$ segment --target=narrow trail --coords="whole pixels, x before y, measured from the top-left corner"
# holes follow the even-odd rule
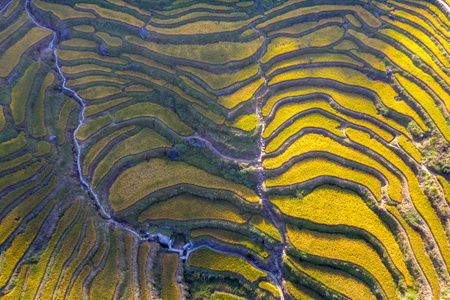
[[[136,231],[124,225],[120,222],[114,219],[104,208],[100,202],[98,196],[88,182],[84,179],[81,166],[81,148],[76,137],[76,133],[83,124],[85,118],[84,114],[86,107],[85,100],[81,97],[73,90],[65,85],[67,80],[59,65],[59,58],[55,47],[55,43],[57,39],[57,33],[51,29],[38,23],[30,10],[32,0],[26,0],[25,5],[25,10],[30,20],[37,26],[51,32],[53,37],[48,47],[53,53],[55,61],[54,65],[58,73],[62,80],[61,87],[75,98],[81,107],[79,115],[78,125],[74,131],[72,136],[77,150],[77,170],[81,184],[97,205],[100,217],[136,236],[140,241],[148,241],[157,237],[157,235],[147,236],[143,236]],[[241,159],[228,156],[223,154],[213,146],[211,142],[197,135],[189,136],[184,139],[195,139],[200,140],[206,144],[208,148],[212,150],[215,154],[224,160],[246,163],[257,163],[260,167],[260,172],[262,175],[261,159],[264,152],[264,146],[261,142],[261,153],[256,159]],[[198,245],[194,245],[191,241],[185,244],[182,250],[172,248],[173,240],[169,240],[168,251],[174,252],[179,254],[179,262],[183,259],[187,259],[190,253],[197,249],[205,246],[215,251],[231,254],[241,257],[243,257],[239,252],[229,251],[229,252],[216,249],[209,245],[202,244]],[[274,280],[281,295],[281,300],[285,299],[283,293],[277,274],[259,267],[252,262],[247,260],[252,265],[256,268],[268,274]],[[257,185],[261,196],[263,192],[260,184]],[[276,269],[279,273],[278,261],[275,261]],[[3,11],[13,1],[11,1],[1,10]],[[261,177],[260,182],[263,183],[263,177]],[[262,141],[262,131],[260,140]],[[265,198],[265,194],[261,199]],[[284,243],[284,235],[283,237],[283,245]],[[160,243],[156,238],[156,242]],[[258,111],[258,105],[256,105]]]

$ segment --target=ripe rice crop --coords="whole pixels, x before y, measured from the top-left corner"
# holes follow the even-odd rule
[[[280,233],[276,227],[265,218],[264,218],[259,215],[256,215],[252,217],[252,218],[249,222],[249,224],[257,228],[268,235],[277,240],[280,241],[282,240],[281,237]]]
[[[25,119],[27,103],[33,84],[34,79],[40,67],[40,62],[35,62],[26,70],[23,76],[19,81],[13,88],[11,92],[11,102],[10,106],[13,117],[16,125],[23,123]]]
[[[5,50],[0,58],[0,77],[7,77],[18,64],[23,54],[31,47],[42,40],[51,35],[51,32],[45,29],[38,27],[34,27],[24,35],[23,38],[9,48]]]
[[[189,73],[194,75],[198,77],[208,85],[212,89],[223,89],[232,85],[240,82],[250,78],[258,74],[259,70],[259,67],[256,63],[236,72],[231,73],[215,74],[202,69],[192,67],[182,66],[178,66],[178,68]]]
[[[219,271],[227,271],[239,274],[249,281],[253,282],[262,277],[268,276],[266,273],[254,267],[244,259],[240,257],[234,255],[217,252],[210,249],[206,247],[203,247],[196,250],[190,254],[188,259],[189,265],[197,267]]]
[[[245,200],[251,202],[259,202],[259,198],[254,191],[243,185],[228,181],[220,177],[215,176],[182,162],[172,161],[167,161],[159,159],[153,159],[149,162],[142,163],[128,169],[119,176],[111,187],[110,192],[110,201],[113,209],[117,211],[129,207],[146,196],[161,189],[182,184],[194,185],[211,189],[226,190],[234,193],[241,197]]]
[[[32,158],[32,155],[29,153],[26,154],[21,156],[4,162],[0,163],[0,172],[2,172],[16,167],[19,166],[28,161]]]
[[[353,15],[351,14],[347,14],[345,17],[352,25],[358,28],[362,27],[362,25],[360,21]]]
[[[239,19],[239,17],[244,17],[247,15],[244,13],[240,12],[224,13],[220,12],[200,11],[196,11],[198,12],[194,12],[178,16],[175,18],[163,19],[156,16],[151,18],[151,22],[158,25],[163,25],[174,24],[184,22],[193,19],[202,18],[206,18],[206,17],[213,20],[218,17],[228,17],[226,18],[236,17],[236,19]]]
[[[171,67],[155,61],[140,55],[139,55],[124,53],[123,56],[128,58],[133,61],[144,64],[145,65],[149,67],[161,70],[166,72],[170,74],[175,74],[176,72],[171,69]]]
[[[329,26],[317,30],[311,33],[306,35],[299,38],[281,37],[271,40],[267,47],[267,51],[261,59],[261,63],[266,63],[273,58],[279,55],[283,54],[300,49],[306,49],[310,47],[324,47],[332,44],[338,41],[343,35],[345,31],[344,29],[338,26]]]
[[[89,151],[84,158],[83,163],[83,173],[86,177],[88,175],[88,171],[91,164],[101,151],[112,141],[116,138],[123,134],[132,130],[136,127],[134,126],[129,126],[131,127],[126,127],[115,131],[109,135],[103,138],[95,144],[90,149]]]
[[[386,71],[386,67],[383,61],[378,58],[374,55],[370,53],[363,52],[359,52],[356,50],[351,50],[351,53],[358,57],[364,61],[368,64],[373,68],[381,72],[385,72]]]
[[[8,174],[2,177],[0,177],[0,192],[11,186],[12,186],[22,181],[24,181],[28,179],[37,173],[40,168],[45,164],[45,159],[41,159],[41,160],[35,162],[29,166],[27,166],[15,172],[11,173]]]
[[[89,25],[76,25],[78,26],[74,26],[73,29],[74,29],[81,32],[91,33],[95,31],[95,28],[93,26]]]
[[[92,60],[97,60],[102,62],[122,65],[126,65],[127,63],[126,61],[118,58],[106,56],[103,56],[99,54],[94,52],[84,51],[64,50],[58,49],[57,54],[59,58],[65,61],[86,60],[90,63],[92,63],[91,59]]]
[[[47,90],[54,81],[55,78],[53,74],[49,72],[46,76],[42,84],[38,94],[37,98],[33,107],[33,125],[32,123],[33,131],[33,137],[44,137],[47,133],[45,125],[45,103],[44,103],[46,95]]]
[[[228,293],[216,291],[213,292],[215,293],[211,294],[210,300],[246,300],[246,298],[241,297]]]
[[[190,233],[192,237],[199,237],[210,236],[216,239],[227,243],[239,245],[248,248],[265,257],[269,255],[267,251],[262,247],[254,243],[246,236],[242,234],[235,232],[221,229],[209,228],[203,228],[199,229],[195,229]]]
[[[291,35],[300,34],[307,31],[317,28],[317,27],[331,23],[337,23],[341,24],[345,23],[344,19],[341,17],[335,17],[331,18],[327,18],[318,20],[319,21],[304,22],[290,26],[274,31],[270,31],[268,34],[269,37],[276,34]]]
[[[269,153],[274,151],[280,147],[284,142],[292,136],[300,131],[305,128],[321,128],[330,132],[340,137],[345,137],[341,131],[338,127],[342,126],[340,122],[329,118],[319,113],[312,113],[300,117],[294,120],[280,132],[274,137],[266,147],[266,152]]]
[[[94,41],[85,39],[77,38],[72,38],[68,40],[62,42],[61,45],[65,47],[82,48],[94,48],[98,47],[98,43]]]
[[[112,116],[110,115],[104,115],[106,116],[99,117],[89,122],[78,129],[75,135],[77,139],[81,140],[85,140],[112,122]]]
[[[413,145],[411,141],[408,140],[405,136],[401,135],[400,137],[399,135],[398,142],[399,144],[416,162],[421,163],[422,163],[422,157],[420,151]]]
[[[149,244],[145,243],[141,243],[139,247],[138,256],[138,275],[139,279],[140,295],[142,299],[148,299],[148,291],[146,277],[147,279],[146,269],[147,259],[151,248]]]
[[[3,109],[3,107],[4,106],[0,105],[0,131],[2,131],[6,126],[6,121]]]
[[[84,266],[73,284],[67,298],[69,300],[74,300],[79,299],[80,293],[83,289],[83,284],[87,277],[90,273],[91,269],[88,265],[84,265]]]
[[[152,220],[165,219],[181,221],[189,220],[212,219],[224,220],[241,224],[246,222],[250,217],[248,214],[242,215],[237,207],[227,201],[221,200],[211,200],[189,195],[180,195],[161,202],[154,204],[140,214],[138,221],[143,222],[147,220]],[[173,209],[182,205],[187,209],[179,210],[175,210]]]
[[[305,230],[300,230],[291,225],[286,225],[287,235],[292,244],[298,249],[305,252],[335,260],[339,260],[355,264],[363,268],[373,275],[380,284],[389,299],[398,299],[398,297],[393,278],[382,262],[378,254],[365,242],[361,240],[348,238],[340,234],[331,234]]]
[[[347,39],[345,39],[337,45],[333,47],[333,49],[338,50],[344,50],[342,51],[349,50],[358,50],[359,48],[359,46],[352,41]]]
[[[320,296],[311,290],[303,286],[294,284],[288,281],[286,284],[289,292],[296,300],[319,300],[324,298]]]
[[[113,47],[117,47],[122,45],[123,43],[122,39],[118,37],[111,36],[109,33],[105,32],[97,32],[95,35],[100,38],[108,45]]]
[[[130,82],[129,80],[124,79],[117,77],[106,76],[100,75],[96,75],[92,76],[88,76],[82,77],[75,79],[69,80],[66,85],[66,86],[71,87],[79,85],[86,84],[94,82],[107,82],[121,84],[126,84]]]
[[[46,155],[50,153],[52,149],[52,148],[51,144],[45,141],[40,141],[38,144],[36,153],[35,154],[37,157]]]
[[[99,113],[119,105],[130,101],[134,99],[133,97],[120,97],[122,98],[117,98],[103,103],[92,105],[87,106],[84,112],[85,117],[88,117]]]
[[[94,4],[82,3],[77,3],[75,6],[78,8],[92,10],[102,18],[110,20],[124,23],[131,26],[139,28],[144,27],[145,23],[139,19],[136,18],[131,15],[121,12],[105,8],[99,6]]]
[[[16,21],[6,28],[4,30],[0,31],[0,43],[1,43],[24,25],[28,20],[28,16],[25,10],[21,15]]]
[[[243,115],[239,116],[232,121],[227,121],[227,126],[235,127],[244,131],[250,131],[254,130],[259,122],[259,119],[257,115],[253,114],[248,114],[250,115]]]
[[[58,141],[58,145],[60,145],[64,144],[65,140],[65,133],[68,120],[71,113],[75,108],[76,107],[76,103],[72,100],[68,99],[64,104],[61,110],[60,111],[58,120],[56,128],[56,132]]]
[[[68,66],[62,66],[61,69],[63,73],[72,75],[75,74],[93,71],[100,71],[110,73],[111,69],[109,68],[93,64],[80,64],[82,65]]]
[[[277,298],[280,298],[280,294],[278,289],[276,286],[269,282],[265,281],[261,281],[258,285],[259,287],[268,291],[274,296]]]
[[[147,128],[144,128],[135,135],[127,138],[117,145],[114,149],[109,151],[107,155],[98,165],[94,172],[92,186],[96,188],[105,175],[109,172],[116,162],[125,157],[133,155],[157,148],[168,148],[172,146],[171,142],[162,136]]]
[[[322,266],[314,265],[310,263],[301,261],[290,257],[288,260],[300,271],[310,276],[323,284],[346,296],[350,299],[370,299],[374,300],[377,299],[372,293],[371,288],[361,281],[345,272],[332,268]]]
[[[262,45],[263,41],[262,37],[249,42],[242,43],[236,42],[219,42],[212,44],[197,45],[195,44],[191,45],[183,44],[179,45],[171,44],[160,44],[153,42],[147,42],[135,36],[128,36],[124,39],[131,44],[142,47],[153,52],[176,58],[190,60],[203,63],[216,64],[224,64],[230,62],[243,60],[255,54]]]
[[[81,90],[78,91],[78,95],[83,98],[87,100],[95,100],[115,95],[119,94],[122,92],[120,88],[113,86],[93,86],[95,87],[91,87]]]
[[[177,286],[175,282],[175,276],[178,266],[178,254],[174,253],[165,253],[163,258],[162,279],[162,292],[161,292],[163,300],[173,300],[178,299],[178,294],[179,294]]]
[[[227,95],[221,96],[218,99],[218,103],[228,109],[231,109],[235,107],[239,104],[245,102],[249,100],[253,97],[255,93],[261,86],[265,82],[264,78],[260,78],[259,80],[255,81],[244,86],[239,89],[235,92]]]
[[[383,244],[395,265],[404,276],[408,285],[412,285],[413,280],[403,259],[403,254],[400,249],[393,234],[385,224],[366,204],[360,196],[353,192],[333,186],[322,185],[306,196],[301,199],[285,196],[274,196],[270,197],[270,201],[276,205],[284,214],[298,218],[310,220],[315,223],[319,223],[329,225],[345,225],[362,229],[374,236]]]
[[[64,20],[78,18],[95,18],[95,17],[92,13],[88,12],[84,12],[77,10],[73,9],[71,6],[54,3],[50,3],[38,0],[33,0],[32,2],[35,6],[41,10],[53,13],[55,15],[61,20]]]
[[[150,92],[154,90],[152,89],[140,84],[134,84],[136,85],[132,85],[125,88],[125,92]]]
[[[195,104],[193,104],[192,107],[196,110],[202,115],[212,121],[216,124],[220,125],[224,123],[225,119],[225,117],[221,115],[215,114],[213,111],[205,109],[199,105]]]
[[[2,158],[16,152],[22,148],[27,144],[27,141],[25,137],[25,132],[21,131],[18,135],[18,136],[2,143],[0,143],[0,158]]]
[[[177,115],[171,110],[154,103],[148,102],[143,102],[131,105],[120,110],[115,113],[115,122],[122,122],[131,119],[142,117],[150,117],[155,118],[159,120],[171,129],[177,133],[181,135],[186,136],[193,134],[195,132],[189,127],[180,121]]]

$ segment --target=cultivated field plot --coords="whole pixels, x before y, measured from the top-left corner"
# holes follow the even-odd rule
[[[417,0],[278,0],[270,1],[206,0],[151,1],[147,0],[0,0],[0,299],[450,299],[450,2]]]

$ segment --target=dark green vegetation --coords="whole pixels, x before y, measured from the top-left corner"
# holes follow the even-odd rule
[[[110,0],[101,1],[11,0],[0,15],[0,299],[450,299],[450,208],[449,112],[450,108],[450,21],[446,8],[436,2],[417,0],[372,0],[188,1]]]

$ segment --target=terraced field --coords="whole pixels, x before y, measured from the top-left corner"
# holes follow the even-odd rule
[[[450,292],[450,43],[450,3],[444,1],[407,0],[303,0],[249,1],[225,0],[189,1],[108,0],[104,1],[0,0],[0,299],[448,299]]]

